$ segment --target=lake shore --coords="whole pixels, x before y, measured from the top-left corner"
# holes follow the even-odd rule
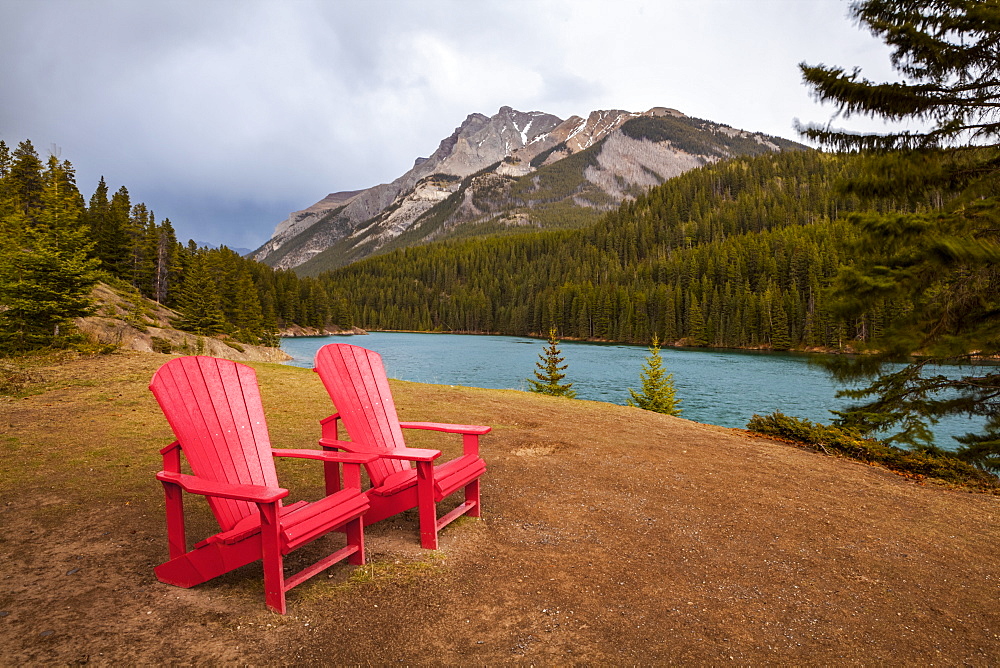
[[[366,335],[368,332],[360,328],[355,327],[347,329],[342,329],[338,327],[330,327],[320,328],[312,327],[294,326],[284,328],[279,331],[279,338],[286,338],[322,337],[327,336],[345,336]]]
[[[850,346],[845,346],[838,348],[813,346],[778,349],[768,346],[750,346],[738,348],[707,345],[703,346],[691,345],[685,338],[671,342],[660,342],[660,347],[664,349],[716,351],[740,351],[793,353],[823,355],[853,355],[862,354]],[[450,335],[518,337],[547,341],[548,334],[536,333],[518,335],[493,332],[457,330],[453,331],[433,330],[429,331],[396,329],[369,329],[366,333],[378,332],[383,333],[435,334]],[[558,341],[614,345],[648,347],[649,343],[642,343],[596,338],[564,337],[558,336]]]

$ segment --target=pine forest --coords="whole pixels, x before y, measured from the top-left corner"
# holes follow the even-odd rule
[[[730,160],[691,171],[654,189],[584,229],[510,234],[402,249],[320,275],[325,291],[345,297],[354,322],[365,328],[431,331],[487,332],[510,335],[540,335],[555,327],[559,337],[645,343],[657,338],[669,345],[786,349],[846,349],[878,332],[906,304],[880,304],[860,317],[840,319],[827,301],[825,289],[842,265],[851,264],[854,230],[845,217],[861,209],[860,199],[842,191],[837,184],[864,174],[866,159],[857,155],[836,155],[809,150]],[[865,207],[888,211],[928,210],[942,205],[942,194],[923,201],[866,200]]]
[[[348,323],[351,319],[342,302],[330,297],[319,280],[299,277],[244,258],[228,248],[211,249],[177,241],[170,219],[159,220],[144,203],[134,203],[125,185],[112,192],[102,178],[88,201],[79,192],[72,163],[52,157],[43,163],[29,139],[12,150],[0,140],[0,305],[0,343],[6,349],[27,349],[57,342],[74,317],[87,314],[89,289],[99,280],[123,286],[180,312],[176,327],[205,335],[226,335],[240,342],[277,346],[279,329],[292,325],[321,328],[333,322]]]

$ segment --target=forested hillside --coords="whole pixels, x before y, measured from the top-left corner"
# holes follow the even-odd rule
[[[134,203],[124,185],[112,194],[103,178],[87,202],[79,191],[71,162],[51,156],[43,163],[30,141],[24,140],[12,151],[0,140],[0,349],[17,350],[65,342],[73,318],[89,313],[89,289],[100,279],[133,287],[141,295],[180,311],[177,327],[198,333],[227,335],[244,343],[276,345],[279,328],[293,324],[323,328],[332,322],[349,323],[350,317],[343,303],[333,299],[316,279],[301,279],[289,271],[279,271],[245,258],[228,249],[198,248],[194,242],[178,243],[170,219],[159,221],[144,203]]]
[[[804,151],[736,159],[688,172],[637,198],[586,229],[525,234],[438,244],[400,250],[321,275],[320,280],[329,293],[346,295],[356,324],[370,328],[490,332],[515,335],[540,334],[555,326],[560,336],[648,343],[653,338],[680,344],[784,349],[814,347],[842,348],[881,330],[894,309],[906,308],[906,304],[882,304],[850,322],[838,319],[825,302],[823,288],[842,264],[850,263],[853,229],[842,220],[861,206],[857,199],[838,192],[834,184],[865,169],[863,158]],[[889,210],[902,205],[883,199],[865,206]],[[928,208],[911,202],[907,208]]]

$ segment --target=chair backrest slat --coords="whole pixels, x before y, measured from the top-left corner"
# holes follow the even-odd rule
[[[150,387],[177,438],[194,474],[212,480],[237,484],[251,484],[277,487],[278,483],[255,372],[249,367],[231,361],[207,357],[183,357],[172,360],[159,369],[153,377]],[[208,501],[221,528],[227,531],[241,519],[257,512],[255,505],[248,502],[209,497]]]
[[[373,351],[349,344],[330,344],[320,348],[316,356],[316,369],[331,398],[352,442],[366,445],[374,453],[406,446],[381,357]],[[373,484],[378,486],[391,474],[411,468],[410,462],[381,458],[365,466]]]

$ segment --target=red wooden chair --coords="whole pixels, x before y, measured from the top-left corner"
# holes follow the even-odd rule
[[[464,514],[478,518],[481,513],[479,477],[486,471],[485,461],[479,456],[479,436],[489,432],[491,427],[399,421],[380,355],[364,348],[345,344],[332,344],[321,347],[315,358],[315,370],[320,376],[338,412],[322,421],[322,438],[319,443],[326,449],[338,449],[361,454],[378,454],[378,459],[364,465],[372,485],[365,493],[372,506],[362,521],[368,525],[412,508],[418,507],[422,548],[437,549],[437,531]],[[439,450],[406,448],[402,428],[433,430],[463,435],[463,455],[436,467],[432,462],[442,454]],[[438,520],[435,504],[460,489],[464,489],[465,501]],[[336,463],[326,465],[327,494],[339,488],[339,472]],[[344,422],[350,441],[339,441],[338,424]]]
[[[181,357],[164,364],[153,377],[150,387],[178,440],[161,450],[164,470],[155,475],[164,484],[170,560],[153,569],[159,581],[188,588],[262,558],[266,605],[278,613],[285,614],[285,592],[346,557],[352,564],[364,564],[363,524],[360,518],[370,505],[360,490],[360,465],[374,458],[319,450],[271,449],[254,369],[231,361],[207,357]],[[345,465],[345,487],[312,504],[302,501],[285,507],[281,501],[289,492],[279,487],[273,458],[277,456],[308,458]],[[334,529],[345,532],[348,545],[286,579],[283,566],[284,555]],[[187,549],[182,492],[204,495],[222,531]],[[181,451],[185,456],[194,475],[181,474]]]

